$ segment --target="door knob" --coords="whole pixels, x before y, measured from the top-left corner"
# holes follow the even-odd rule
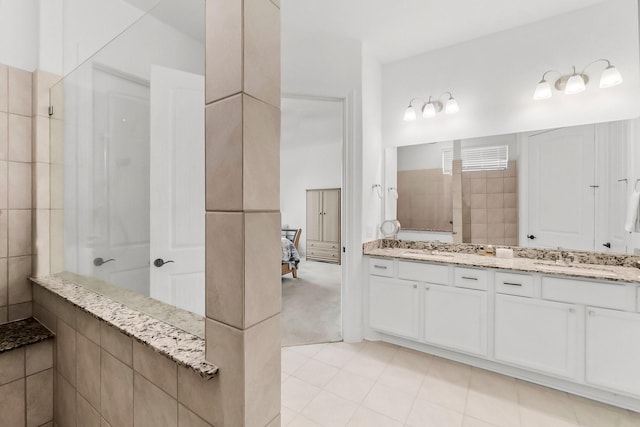
[[[537,237],[534,235],[527,235],[527,238],[531,240],[535,239]]]
[[[164,261],[163,259],[159,258],[157,259],[155,259],[153,263],[155,267],[161,267],[165,264],[175,262],[172,260]]]
[[[606,247],[610,249],[611,247],[611,243],[609,242],[605,243],[601,246],[603,246]]]
[[[94,258],[93,262],[94,266],[98,266],[98,267],[106,263],[113,261],[115,261],[115,259],[111,259],[105,260],[103,258],[99,257],[95,258]]]

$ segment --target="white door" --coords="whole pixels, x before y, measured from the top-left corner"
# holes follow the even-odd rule
[[[587,307],[586,326],[586,381],[591,384],[622,392],[636,396],[640,396],[640,370],[638,366],[640,359],[640,314],[597,308]]]
[[[596,126],[597,165],[596,170],[598,188],[596,192],[596,233],[595,250],[605,252],[626,253],[628,233],[625,232],[624,227],[628,199],[627,192],[629,187],[627,169],[627,122],[622,121],[600,124]]]
[[[205,307],[204,274],[205,265],[204,110],[204,77],[155,65],[151,67],[150,198],[150,293],[151,297],[190,311],[203,315]]]
[[[85,146],[77,155],[82,161],[82,168],[86,163],[91,169],[87,170],[84,180],[79,185],[88,190],[78,200],[78,205],[92,208],[85,210],[92,213],[86,233],[83,228],[79,237],[80,245],[90,249],[81,260],[80,272],[84,274],[87,267],[93,269],[90,274],[113,284],[149,296],[149,266],[148,262],[149,242],[149,88],[146,81],[95,66],[93,70],[93,144]]]
[[[528,140],[529,200],[527,239],[528,246],[554,248],[559,247],[578,250],[594,250],[594,196],[596,189],[594,166],[595,145],[594,126],[588,125],[550,131],[530,136]]]
[[[371,328],[395,335],[414,339],[418,339],[418,313],[419,305],[417,283],[401,280],[371,276],[369,286],[369,321]]]
[[[495,358],[504,362],[550,374],[571,378],[575,378],[576,372],[577,342],[577,318],[575,305],[545,301],[522,297],[497,294],[495,305]]]
[[[424,296],[424,342],[483,356],[487,354],[487,293],[483,291],[458,288],[454,287],[430,284],[426,284]]]

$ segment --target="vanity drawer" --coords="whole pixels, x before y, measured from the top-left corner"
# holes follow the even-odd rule
[[[487,288],[487,271],[485,270],[459,267],[455,267],[454,272],[454,285],[460,287],[473,289],[486,290]]]
[[[379,276],[390,277],[394,277],[394,260],[390,259],[376,258],[369,258],[369,274]]]
[[[582,304],[597,307],[609,308],[630,311],[636,311],[636,287],[621,283],[600,283],[551,277],[542,277],[542,299]]]
[[[428,264],[417,262],[411,262],[399,261],[398,266],[398,277],[401,279],[423,282],[428,283],[448,285],[449,283],[449,267],[445,265],[440,265]]]
[[[509,273],[497,272],[495,275],[495,287],[497,293],[521,296],[529,297],[533,297],[533,276],[529,275]]]

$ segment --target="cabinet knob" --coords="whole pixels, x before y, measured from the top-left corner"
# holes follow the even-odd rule
[[[569,308],[569,313],[575,313],[575,309],[573,308]]]
[[[588,313],[589,316],[593,316],[595,315],[595,311],[591,310],[589,310]]]
[[[431,288],[429,286],[425,286],[425,290],[429,291],[428,290]]]
[[[417,289],[417,284],[414,284],[413,287],[415,289]]]

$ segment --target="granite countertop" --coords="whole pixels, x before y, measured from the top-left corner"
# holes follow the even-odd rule
[[[218,372],[218,367],[205,360],[205,339],[137,310],[131,308],[106,296],[76,284],[66,279],[55,276],[31,278],[34,283],[56,294],[95,317],[108,323],[127,335],[142,343],[179,364],[195,371],[202,377],[208,379],[213,378]]]
[[[12,350],[52,338],[54,334],[36,320],[32,318],[16,321],[0,325],[0,353]]]
[[[554,258],[545,252],[559,252],[553,251],[538,250],[530,257],[516,257],[509,259],[503,259],[492,256],[485,256],[474,253],[460,244],[452,244],[448,249],[446,244],[426,245],[421,242],[412,242],[416,245],[405,242],[401,244],[385,244],[385,242],[370,242],[364,245],[363,254],[371,256],[390,258],[474,267],[478,267],[556,275],[640,284],[640,268],[627,266],[637,261],[634,256],[613,255],[614,260],[604,258],[593,255],[593,259],[583,257],[581,252],[575,251],[579,262],[567,263],[560,263],[548,258]],[[628,257],[633,259],[622,259],[622,257]],[[456,248],[462,250],[457,253]],[[585,260],[594,262],[584,262]]]

